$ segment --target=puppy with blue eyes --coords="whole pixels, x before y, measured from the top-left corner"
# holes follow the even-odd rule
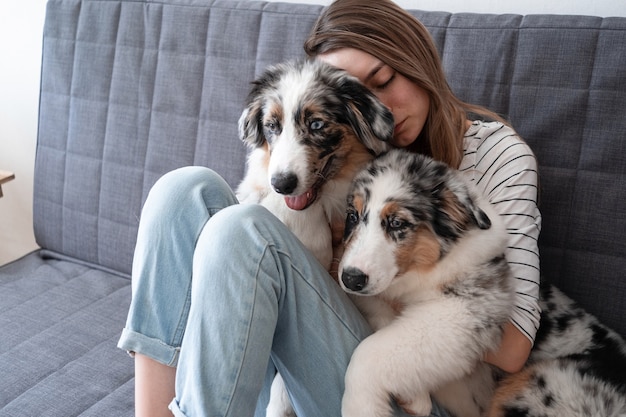
[[[484,202],[456,171],[430,158],[400,150],[393,150],[375,160],[356,177],[349,197],[344,239],[345,251],[339,266],[339,283],[353,298],[372,326],[375,332],[359,344],[352,357],[346,375],[346,387],[342,407],[342,417],[380,417],[392,415],[392,398],[411,415],[430,415],[432,394],[456,416],[480,416],[494,387],[488,369],[477,370],[483,355],[498,346],[504,324],[508,321],[513,292],[509,289],[510,270],[504,255],[508,237],[505,227],[488,202]],[[469,386],[476,387],[473,393],[468,390]]]
[[[395,149],[375,160],[356,176],[349,196],[344,239],[345,251],[339,266],[340,284],[353,298],[376,332],[358,344],[346,372],[346,386],[342,406],[342,417],[384,417],[392,415],[392,398],[412,415],[430,415],[432,396],[454,416],[475,417],[538,417],[589,416],[626,417],[626,343],[621,336],[601,323],[551,284],[543,283],[540,293],[541,323],[527,364],[520,372],[508,375],[482,361],[485,353],[499,347],[503,326],[509,319],[513,293],[509,285],[511,273],[504,254],[509,238],[500,217],[463,178],[461,173],[425,156]]]
[[[240,203],[260,203],[285,223],[326,269],[336,278],[336,264],[332,262],[340,257],[347,196],[350,185],[357,172],[368,162],[389,148],[387,144],[392,138],[394,126],[393,115],[377,98],[354,77],[343,71],[318,61],[295,61],[269,67],[254,83],[239,121],[239,136],[249,148],[246,175],[236,191]],[[273,383],[266,416],[283,417],[295,415],[288,399],[282,378],[278,374]]]
[[[340,242],[345,218],[346,197],[353,177],[367,162],[388,148],[387,142],[392,139],[394,125],[392,113],[367,89],[355,78],[343,71],[318,61],[297,61],[280,64],[269,68],[254,82],[239,123],[239,136],[250,149],[247,164],[247,172],[236,193],[241,203],[261,203],[283,221],[326,268],[330,270],[333,257],[330,225],[337,226],[339,232],[335,234]]]

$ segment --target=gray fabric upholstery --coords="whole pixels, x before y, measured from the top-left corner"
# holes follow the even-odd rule
[[[130,295],[129,279],[73,262],[49,258],[45,252],[40,252],[3,267],[0,273],[0,395],[0,416],[14,417],[39,416],[132,416],[133,368],[132,359],[115,347],[124,321]],[[103,406],[107,412],[101,412]]]
[[[244,172],[245,149],[237,139],[236,123],[251,81],[266,65],[302,55],[302,43],[322,6],[241,1],[180,0],[49,0],[44,34],[39,129],[35,176],[34,217],[36,238],[42,249],[0,269],[0,416],[132,416],[132,360],[115,348],[130,299],[130,268],[141,207],[149,189],[161,174],[184,165],[205,165],[216,169],[235,187]],[[626,70],[626,32],[626,18],[465,14],[413,11],[427,26],[436,40],[452,87],[464,100],[487,106],[507,117],[538,154],[541,178],[541,206],[545,224],[540,243],[543,275],[625,336],[626,259]]]
[[[585,307],[625,335],[626,324],[623,320],[626,308],[626,238],[626,117],[624,111],[626,104],[626,56],[615,52],[626,45],[626,19],[573,16],[493,16],[458,14],[450,16],[445,25],[445,37],[440,38],[443,62],[452,88],[463,100],[484,105],[506,116],[536,152],[540,166],[541,196],[540,205],[543,217],[543,226],[540,242],[542,276],[547,280],[554,282]],[[425,22],[429,13],[415,13]]]

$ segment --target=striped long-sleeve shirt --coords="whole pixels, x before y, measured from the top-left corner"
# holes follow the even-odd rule
[[[511,314],[511,322],[533,342],[539,325],[540,311],[538,304],[540,272],[539,265],[538,238],[541,226],[541,217],[538,207],[538,182],[537,161],[531,149],[516,133],[512,128],[497,122],[474,121],[467,131],[464,138],[464,155],[459,169],[483,194],[503,218],[509,234],[509,240],[506,256],[513,273],[513,285],[516,294],[514,308]]]

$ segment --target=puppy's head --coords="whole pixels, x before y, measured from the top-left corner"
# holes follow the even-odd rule
[[[294,209],[304,209],[314,202],[320,188],[341,173],[344,168],[368,160],[389,148],[386,142],[392,138],[394,125],[391,112],[367,89],[355,78],[343,71],[318,61],[300,61],[281,64],[268,69],[255,81],[239,121],[239,136],[249,147],[262,147],[269,151],[268,174],[270,184],[275,191],[286,196],[287,205]]]
[[[340,282],[343,288],[349,292],[371,295],[377,294],[387,289],[395,278],[411,270],[428,271],[442,259],[456,242],[473,229],[488,229],[492,226],[489,217],[477,205],[473,194],[458,173],[444,164],[424,156],[400,150],[393,150],[375,160],[356,176],[351,192],[349,196],[344,238],[345,250],[339,269]]]

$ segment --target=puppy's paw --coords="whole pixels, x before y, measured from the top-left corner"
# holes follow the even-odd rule
[[[371,396],[346,395],[344,394],[341,413],[342,417],[391,417],[393,411],[388,398],[387,401],[377,401],[381,398],[375,398]]]
[[[432,408],[432,401],[429,393],[425,393],[416,395],[413,399],[408,401],[401,398],[397,398],[397,402],[400,407],[408,414],[418,416],[425,416],[430,415]]]
[[[346,373],[346,385],[342,401],[342,417],[387,417],[392,415],[391,399],[388,392],[384,388],[377,383],[377,379],[371,375],[363,362],[355,363],[351,362]]]
[[[272,383],[270,390],[270,399],[266,411],[266,417],[296,417],[296,414],[292,406],[285,386],[284,381],[279,373],[277,373]]]

